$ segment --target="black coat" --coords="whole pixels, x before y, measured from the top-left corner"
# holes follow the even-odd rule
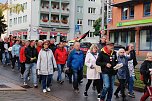
[[[25,50],[25,55],[26,59],[25,63],[29,64],[32,63],[36,63],[37,61],[38,53],[35,47],[28,46]],[[32,61],[31,62],[31,58],[36,58]]]
[[[113,67],[117,64],[118,60],[117,62],[117,56],[115,50],[111,55],[111,56],[107,54],[103,51],[101,51],[98,56],[97,60],[96,61],[96,65],[102,66],[101,67],[101,69],[103,74],[116,75],[117,74],[117,70],[114,70]],[[106,67],[107,63],[110,63],[112,65],[111,68]],[[112,61],[110,61],[110,57],[112,57]]]
[[[6,44],[4,42],[1,42],[0,44],[0,48],[3,54],[4,51],[5,52],[4,44]],[[7,45],[8,43],[8,49],[10,46],[9,42],[6,43]]]
[[[141,64],[140,71],[140,72],[143,76],[143,80],[144,84],[150,86],[151,84],[151,77],[149,69],[152,69],[152,62],[147,60],[146,60]]]

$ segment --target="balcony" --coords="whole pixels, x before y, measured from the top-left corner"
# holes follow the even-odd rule
[[[47,14],[41,13],[40,16],[40,25],[47,25],[48,27],[49,23],[49,14]]]
[[[62,3],[70,3],[70,0],[62,0]]]
[[[59,3],[57,2],[52,2],[51,7],[51,12],[55,13],[59,13],[60,11]]]
[[[40,8],[42,12],[49,12],[49,1],[42,1],[41,4]]]
[[[62,3],[61,6],[62,14],[69,14],[70,10],[69,8],[69,4],[65,3]]]
[[[52,14],[51,16],[51,20],[49,21],[51,21],[51,25],[58,26],[60,25],[59,16],[60,15],[56,15]]]
[[[69,26],[68,20],[61,20],[61,26]]]

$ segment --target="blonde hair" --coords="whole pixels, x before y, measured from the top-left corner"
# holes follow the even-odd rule
[[[92,52],[93,48],[97,48],[98,50],[98,46],[96,44],[92,44],[90,48],[90,52],[91,50]]]
[[[151,56],[152,56],[152,52],[148,52],[146,57],[146,61],[150,55]]]
[[[118,56],[122,50],[123,51],[125,52],[125,49],[121,48],[118,50]]]

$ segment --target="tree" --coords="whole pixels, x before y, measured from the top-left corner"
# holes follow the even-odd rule
[[[5,23],[4,16],[0,10],[0,36],[1,38],[1,34],[5,32],[6,31],[7,25]]]
[[[0,36],[1,38],[1,34],[5,32],[7,27],[7,25],[5,23],[3,12],[6,10],[11,10],[11,12],[19,14],[20,12],[24,12],[24,8],[21,4],[9,5],[8,5],[7,1],[5,4],[0,3]]]
[[[101,24],[101,20],[102,22],[101,18],[98,18],[94,23],[93,28],[94,26],[95,31],[94,32],[93,31],[94,35],[98,36],[100,32]]]

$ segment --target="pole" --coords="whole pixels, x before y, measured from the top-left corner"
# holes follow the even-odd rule
[[[103,33],[104,31],[104,8],[105,0],[102,0],[101,4],[103,5],[101,5],[102,9],[102,18],[101,29]],[[100,36],[101,38],[101,35]]]

